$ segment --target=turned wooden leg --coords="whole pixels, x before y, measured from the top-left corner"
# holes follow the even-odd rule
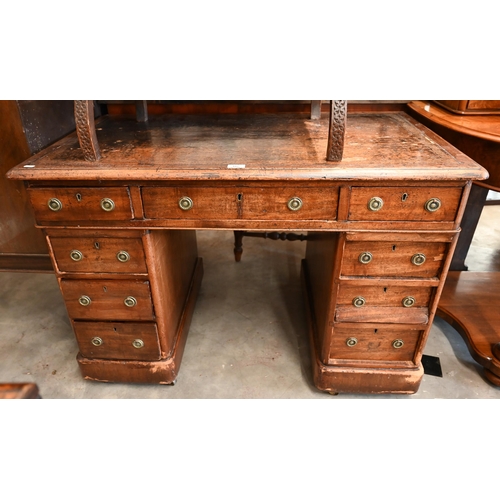
[[[240,263],[242,253],[243,251],[242,244],[242,240],[244,235],[244,231],[236,231],[235,229],[234,234],[234,240],[235,238],[234,249],[235,261]]]
[[[94,119],[94,101],[90,100],[74,100],[74,112],[77,135],[78,135],[80,146],[82,149],[85,160],[94,162],[99,160],[101,158],[101,154],[96,134]]]

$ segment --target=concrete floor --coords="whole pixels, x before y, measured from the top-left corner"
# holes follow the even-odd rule
[[[493,386],[482,377],[480,368],[470,356],[460,335],[440,318],[436,318],[424,353],[440,359],[444,377],[424,375],[418,394],[377,396],[347,395],[330,396],[315,389],[312,381],[306,323],[300,285],[300,262],[305,252],[305,242],[276,242],[253,238],[244,238],[244,251],[241,263],[233,262],[232,233],[227,231],[199,231],[198,236],[199,255],[203,257],[205,273],[176,386],[163,386],[91,382],[82,379],[75,359],[78,349],[55,277],[51,274],[21,273],[0,273],[0,382],[33,382],[38,384],[43,399],[163,398],[167,399],[236,398],[317,398],[360,399],[369,398],[412,399],[475,399],[500,399],[500,388]],[[466,263],[471,271],[500,270],[500,205],[485,208]]]

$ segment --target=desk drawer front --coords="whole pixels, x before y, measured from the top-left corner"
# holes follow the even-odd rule
[[[30,196],[37,222],[99,221],[131,220],[133,217],[128,187],[110,187],[108,188],[39,188],[29,189]]]
[[[69,315],[73,319],[87,320],[142,321],[150,321],[154,319],[152,301],[149,282],[145,281],[113,280],[69,280],[63,279],[61,283],[61,287]]]
[[[356,322],[397,323],[424,324],[428,323],[428,310],[433,288],[429,287],[401,286],[353,286],[342,284],[339,289],[334,321],[339,322]]]
[[[415,307],[428,307],[432,293],[433,287],[411,286],[399,285],[383,286],[349,285],[344,283],[340,285],[337,300],[337,305],[342,306],[349,306],[359,310],[365,307],[373,306],[380,307],[404,307],[408,309]],[[353,303],[355,299],[361,297],[364,299],[364,303],[360,305],[362,301],[357,301],[358,308]],[[407,300],[404,306],[403,301],[409,297],[413,297],[414,301]]]
[[[58,269],[62,272],[116,273],[146,273],[147,269],[141,238],[97,238],[83,237],[79,238],[51,237],[49,238]]]
[[[142,189],[145,218],[150,219],[210,219],[301,220],[335,220],[337,216],[338,188],[315,188],[299,187],[273,188],[223,187],[219,188],[199,187],[173,187],[169,188],[157,187],[146,187]]]
[[[442,242],[374,241],[346,241],[341,273],[344,276],[380,277],[425,278],[435,278],[439,276],[447,254],[448,244]]]
[[[74,321],[73,326],[81,354],[87,358],[93,359],[97,358],[106,359],[131,360],[151,360],[160,359],[160,349],[156,324],[152,323],[126,323],[82,322]]]
[[[462,188],[425,187],[421,188],[413,187],[406,188],[392,187],[355,187],[351,190],[348,220],[365,221],[423,221],[427,222],[454,221],[456,216],[462,193]]]
[[[364,360],[413,361],[420,336],[424,333],[424,329],[405,325],[391,325],[383,324],[374,326],[358,324],[352,325],[347,324],[342,326],[336,325],[333,332],[330,350],[330,359]]]

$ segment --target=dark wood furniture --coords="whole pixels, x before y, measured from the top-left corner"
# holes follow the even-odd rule
[[[78,361],[83,377],[94,380],[169,384],[176,380],[202,274],[202,261],[197,254],[196,231],[210,228],[252,231],[308,231],[307,250],[302,266],[315,385],[321,390],[332,392],[409,393],[417,392],[423,373],[421,357],[453,253],[471,184],[488,176],[484,169],[405,113],[372,113],[349,115],[342,162],[327,162],[330,121],[327,116],[316,120],[300,114],[260,115],[168,115],[149,118],[148,122],[104,116],[97,124],[101,159],[87,163],[75,133],[11,170],[7,176],[27,184],[38,227],[43,229],[79,347]]]
[[[464,339],[473,358],[484,367],[484,373],[487,379],[496,385],[500,385],[500,314],[498,310],[500,273],[466,272],[465,260],[489,190],[500,191],[500,115],[489,114],[459,115],[431,102],[418,101],[409,103],[409,111],[416,118],[487,169],[490,177],[487,181],[474,181],[462,224],[464,229],[459,239],[455,256],[452,262],[449,275],[439,305],[437,314],[454,326]],[[475,101],[483,103],[481,107],[492,110],[499,106],[500,101]]]
[[[41,230],[35,228],[35,223],[28,196],[22,182],[8,181],[4,176],[11,168],[75,129],[74,122],[72,101],[26,101],[2,100],[0,104],[0,271],[22,271],[53,272],[44,237]]]
[[[2,383],[0,386],[0,399],[41,399],[38,386],[33,383]]]
[[[454,113],[466,115],[477,115],[500,114],[500,100],[437,100],[435,102],[444,108]]]

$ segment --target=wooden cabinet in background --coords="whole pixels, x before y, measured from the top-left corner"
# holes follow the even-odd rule
[[[52,267],[42,232],[34,227],[34,219],[31,205],[23,183],[19,181],[7,181],[5,175],[9,169],[28,158],[50,144],[75,129],[73,113],[73,101],[25,101],[3,100],[0,104],[0,270],[19,271],[52,271]]]

